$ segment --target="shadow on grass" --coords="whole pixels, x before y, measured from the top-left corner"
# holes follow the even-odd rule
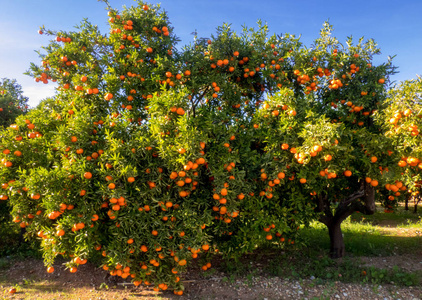
[[[356,222],[360,222],[365,224],[369,224],[384,227],[400,227],[404,228],[413,227],[422,227],[422,210],[418,211],[418,213],[409,210],[407,211],[402,208],[403,207],[399,207],[392,213],[385,213],[382,207],[377,207],[378,212],[372,215],[365,215],[357,213],[352,214],[351,219]]]
[[[374,227],[370,225],[361,223],[344,222],[342,229],[347,254],[355,256],[388,256],[412,253],[422,253],[422,233],[417,236],[411,236],[387,235],[379,231]],[[328,251],[330,247],[330,242],[327,228],[322,223],[313,223],[311,227],[302,229],[301,237],[306,244],[310,247],[324,251]]]

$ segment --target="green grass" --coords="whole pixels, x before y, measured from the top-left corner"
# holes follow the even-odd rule
[[[352,222],[349,218],[342,223],[342,231],[343,231],[346,253],[356,256],[387,256],[399,254],[413,253],[420,250],[422,243],[422,233],[418,236],[410,236],[390,235],[385,233],[379,228],[363,222]],[[313,248],[328,251],[330,244],[327,227],[320,222],[313,222],[309,228],[303,228],[301,237],[306,244]]]
[[[397,208],[394,213],[385,213],[382,207],[378,204],[376,213],[372,215],[365,215],[358,213],[352,214],[351,219],[355,221],[362,221],[362,222],[374,225],[381,225],[381,226],[394,224],[399,227],[412,225],[416,226],[421,226],[422,212],[422,206],[417,213],[413,213],[413,207],[406,211],[402,206]]]
[[[399,207],[394,213],[385,213],[380,205],[377,205],[377,212],[372,215],[364,215],[357,213],[352,214],[349,218],[342,223],[342,230],[344,237],[345,246],[347,255],[360,256],[387,256],[399,254],[414,253],[420,251],[422,243],[422,207],[417,214],[413,213],[413,207],[407,211],[403,207]],[[302,229],[301,240],[311,247],[323,251],[328,251],[330,244],[327,227],[318,221],[310,223],[310,227]]]
[[[340,260],[333,260],[326,256],[310,256],[305,252],[289,253],[283,256],[274,257],[271,263],[267,265],[265,271],[272,276],[280,276],[295,279],[314,278],[314,284],[321,284],[329,281],[358,282],[378,284],[389,284],[393,282],[395,285],[404,286],[419,286],[422,282],[422,272],[408,272],[395,267],[391,269],[381,269],[373,267],[362,267],[360,261],[355,259],[347,258]]]
[[[295,278],[308,278],[312,276],[316,278],[315,283],[331,280],[350,282],[365,282],[379,284],[392,283],[405,286],[411,285],[416,286],[422,284],[422,271],[412,272],[402,270],[395,266],[389,269],[382,269],[374,267],[362,268],[359,257],[391,256],[417,253],[421,252],[422,238],[422,208],[417,215],[400,207],[396,213],[385,213],[381,211],[369,216],[363,216],[359,214],[354,214],[342,223],[342,228],[347,256],[339,260],[333,260],[328,257],[330,243],[328,231],[325,225],[319,222],[312,222],[309,227],[301,229],[300,239],[304,246],[300,247],[295,251],[287,250],[284,256],[277,255],[267,267],[268,273],[277,276],[289,276]]]
[[[410,228],[421,229],[422,231],[422,217],[419,217],[419,220],[415,222],[416,221],[409,220],[399,226],[402,228]]]

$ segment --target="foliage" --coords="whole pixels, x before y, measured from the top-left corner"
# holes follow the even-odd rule
[[[226,25],[221,26],[210,40],[200,39],[180,50],[174,48],[178,40],[165,12],[157,6],[138,1],[138,7],[125,8],[121,13],[109,8],[110,34],[103,34],[86,20],[73,32],[56,32],[42,28],[41,32],[56,37],[44,49],[41,66],[32,65],[28,73],[41,82],[57,81],[59,88],[56,97],[44,101],[34,110],[3,132],[1,137],[2,165],[0,177],[4,193],[1,199],[10,201],[13,207],[14,221],[27,228],[29,236],[38,236],[41,240],[46,265],[50,266],[57,255],[64,256],[72,273],[91,256],[102,259],[103,268],[124,278],[131,277],[137,285],[143,282],[161,289],[175,288],[175,293],[181,294],[183,289],[179,276],[190,260],[202,253],[205,261],[212,252],[235,257],[261,246],[285,247],[294,245],[300,227],[344,205],[355,210],[364,210],[361,191],[375,188],[377,198],[384,199],[384,183],[394,183],[397,177],[399,156],[393,155],[390,139],[383,134],[383,124],[373,122],[379,110],[384,108],[389,77],[394,71],[391,61],[377,66],[372,65],[372,57],[380,52],[373,40],[360,40],[355,45],[350,37],[344,45],[331,36],[332,27],[325,23],[320,36],[309,49],[290,34],[269,36],[267,26],[259,22],[258,29],[246,28],[239,36]]]
[[[0,80],[0,130],[12,124],[15,120],[17,116],[25,114],[28,108],[27,104],[28,98],[24,96],[21,85],[19,85],[15,79],[4,78]],[[10,208],[5,201],[0,201],[0,235],[4,243],[0,247],[0,256],[7,251],[8,246],[12,246],[10,249],[19,247],[22,238],[19,233],[20,230],[11,224]]]
[[[422,125],[422,80],[419,76],[417,79],[409,80],[400,83],[396,85],[389,91],[388,98],[383,105],[380,116],[376,119],[383,128],[386,136],[391,140],[391,144],[394,148],[400,158],[400,162],[397,162],[401,176],[404,186],[407,186],[410,192],[412,192],[411,196],[420,199],[419,193],[422,182],[422,175],[420,171],[422,168],[422,140],[419,131]],[[397,198],[402,196],[397,189],[401,187],[396,185],[386,186],[390,194],[387,198],[391,204],[397,202]]]
[[[6,127],[13,123],[17,116],[21,115],[26,113],[28,108],[28,98],[23,95],[22,87],[17,82],[15,79],[2,78],[0,81],[0,127]]]

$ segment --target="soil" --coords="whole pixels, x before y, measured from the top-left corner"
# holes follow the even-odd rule
[[[263,262],[254,263],[253,268],[254,272],[238,276],[231,276],[219,271],[215,268],[205,273],[191,270],[184,276],[185,292],[183,296],[174,296],[171,291],[155,292],[149,287],[135,287],[130,283],[107,275],[105,271],[89,263],[79,266],[77,273],[72,274],[59,263],[55,264],[55,272],[51,274],[46,273],[42,260],[29,258],[21,261],[12,261],[10,267],[0,270],[0,299],[41,299],[45,300],[56,299],[123,299],[215,299],[243,299],[247,300],[258,299],[380,299],[408,299],[413,300],[422,299],[422,287],[399,287],[392,285],[355,284],[336,281],[321,282],[313,278],[294,280],[269,275],[262,272]],[[388,268],[395,265],[408,271],[422,271],[422,255],[403,255],[387,257],[359,257],[365,266],[374,266],[380,268]],[[8,290],[13,286],[17,287],[17,292],[13,295],[8,295]]]

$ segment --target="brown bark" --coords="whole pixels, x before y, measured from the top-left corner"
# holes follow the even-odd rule
[[[330,254],[331,258],[340,258],[344,256],[345,252],[345,247],[341,227],[341,223],[354,212],[358,211],[367,215],[373,214],[375,211],[375,192],[372,186],[364,181],[363,182],[358,191],[341,200],[334,213],[332,212],[329,199],[326,195],[320,195],[318,198],[318,210],[324,213],[319,220],[326,225],[328,229],[330,238]]]
[[[343,236],[341,229],[341,225],[340,221],[335,223],[331,223],[328,227],[330,239],[330,257],[334,259],[343,257],[345,253],[345,246]]]

